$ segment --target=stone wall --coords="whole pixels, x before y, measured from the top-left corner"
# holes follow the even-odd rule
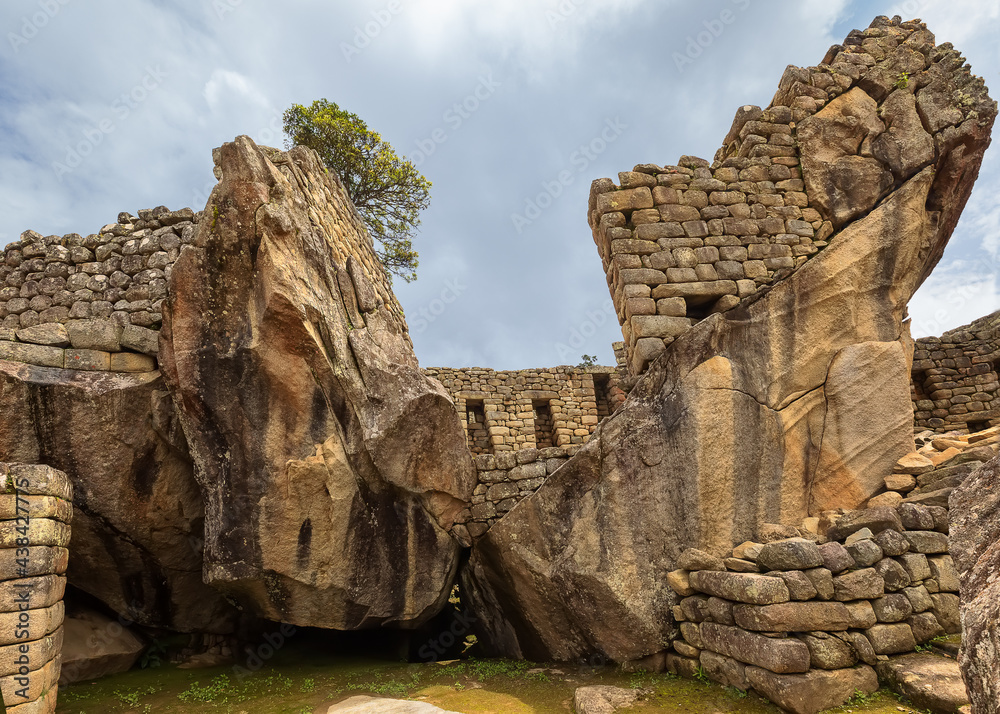
[[[183,246],[196,243],[197,227],[204,215],[187,208],[175,211],[162,207],[138,210],[138,217],[123,211],[115,222],[86,237],[76,234],[44,236],[30,229],[4,248],[0,261],[0,359],[40,366],[93,371],[144,372],[157,369],[158,334],[173,267]],[[367,278],[368,289],[347,307],[356,323],[364,322],[359,315],[385,304],[397,321],[396,330],[407,333],[400,306],[391,289],[391,282],[378,259],[363,220],[345,197],[331,191],[325,182],[298,172],[313,200],[333,201],[339,209],[336,217],[313,215],[315,226],[326,234],[336,264],[345,266],[335,279],[351,281],[357,272]],[[282,151],[261,147],[284,170],[294,171]],[[207,216],[214,227],[219,215]]]
[[[453,399],[466,432],[469,446],[474,455],[480,455],[583,444],[603,418],[610,415],[626,398],[620,386],[618,370],[610,367],[563,367],[503,372],[481,368],[427,368],[423,373],[440,381]]]
[[[30,229],[4,248],[0,274],[0,359],[49,367],[122,372],[153,371],[156,367],[157,335],[162,319],[162,306],[172,268],[183,245],[193,243],[199,215],[187,208],[172,212],[164,207],[140,210],[137,217],[123,211],[117,221],[86,237],[76,234],[44,237]]]
[[[566,448],[556,447],[522,449],[516,452],[506,451],[495,454],[481,454],[474,458],[478,481],[471,500],[471,506],[458,515],[457,522],[464,525],[469,536],[474,539],[482,535],[521,500],[537,491],[548,477],[561,466],[578,450],[579,446],[571,446]]]
[[[995,312],[960,328],[946,332],[941,337],[927,337],[916,340],[913,360],[911,394],[914,404],[914,422],[917,431],[927,429],[939,432],[956,431],[976,432],[988,427],[1000,417],[1000,312]]]
[[[72,512],[72,488],[65,474],[45,466],[0,464],[0,692],[9,714],[51,714],[55,709],[60,672],[64,608],[62,599],[65,588]]]
[[[816,711],[841,704],[856,690],[873,691],[879,686],[875,671],[893,655],[911,652],[941,635],[961,633],[958,573],[949,551],[949,495],[957,485],[996,454],[999,428],[960,439],[936,439],[900,460],[881,493],[870,499],[865,509],[824,515],[823,519],[807,519],[801,530],[783,526],[766,526],[756,542],[741,543],[725,560],[691,548],[683,552],[667,581],[682,599],[673,612],[681,632],[666,660],[672,672],[693,677],[699,667],[714,681],[745,690],[752,688],[790,711]]]
[[[617,183],[605,177],[592,183],[588,217],[603,263],[629,353],[629,366],[636,375],[690,325],[712,313],[730,310],[755,292],[796,270],[825,246],[834,233],[872,209],[887,192],[935,160],[935,146],[944,148],[950,127],[981,115],[966,87],[951,87],[945,77],[965,60],[947,44],[935,48],[934,37],[923,23],[878,18],[868,30],[852,32],[843,45],[834,45],[819,66],[804,68],[789,66],[769,107],[742,106],[713,163],[685,155],[673,166],[642,164],[619,174]],[[955,94],[969,99],[961,110],[945,110],[940,98]],[[968,81],[982,83],[967,72]]]

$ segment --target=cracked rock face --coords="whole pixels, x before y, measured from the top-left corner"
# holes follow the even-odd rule
[[[785,278],[726,312],[712,315],[680,335],[651,365],[620,410],[604,421],[583,449],[479,539],[462,577],[463,594],[477,614],[481,639],[497,653],[540,660],[568,660],[597,656],[621,662],[664,650],[675,631],[669,608],[675,601],[665,577],[684,547],[692,546],[721,557],[737,543],[754,538],[761,523],[801,524],[803,518],[834,508],[855,508],[878,489],[896,461],[913,449],[909,380],[911,348],[905,305],[939,259],[969,195],[988,141],[997,106],[950,45],[934,46],[933,36],[917,23],[893,24],[881,17],[869,32],[849,36],[860,64],[850,87],[797,127],[798,150],[810,204],[838,228],[827,246]]]
[[[247,137],[240,137],[217,152],[221,180],[211,197],[194,246],[185,248],[173,270],[161,337],[161,363],[187,439],[205,504],[204,581],[264,617],[294,624],[342,629],[381,626],[415,627],[434,615],[445,602],[458,565],[459,544],[450,532],[456,514],[467,505],[476,477],[454,405],[440,384],[420,374],[398,303],[376,261],[367,233],[337,180],[326,172],[315,153],[299,147],[287,153],[258,147]]]
[[[0,461],[47,464],[67,473],[74,486],[74,520],[70,545],[69,582],[130,619],[144,625],[184,632],[232,632],[238,612],[217,592],[202,582],[201,546],[204,509],[189,457],[160,374],[131,374],[94,373],[0,362]]]
[[[950,513],[950,549],[959,573],[961,592],[962,647],[959,656],[959,662],[968,693],[976,712],[994,712],[1000,699],[1000,577],[1000,466],[999,457],[988,462],[975,471],[952,493],[949,501]]]

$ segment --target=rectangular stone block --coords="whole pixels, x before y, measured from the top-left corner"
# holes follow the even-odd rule
[[[598,195],[598,213],[604,213],[622,211],[629,211],[654,207],[651,191],[649,187],[641,187],[637,188],[613,191]]]
[[[701,654],[700,661],[706,675],[713,681],[724,686],[734,687],[745,691],[751,687],[746,675],[746,666],[737,660],[705,649]]]
[[[656,311],[658,315],[663,315],[677,317],[686,317],[687,303],[683,298],[678,297],[676,298],[663,298],[656,301]]]
[[[20,577],[31,577],[53,573],[58,574],[65,574],[68,563],[68,549],[40,546],[28,548],[27,567],[22,568],[15,556],[16,550],[0,550],[0,580],[14,579]]]
[[[119,352],[110,355],[110,370],[115,372],[138,373],[155,371],[157,366],[155,359],[147,355],[128,352]]]
[[[644,224],[637,227],[635,233],[637,239],[649,241],[657,241],[661,239],[681,237],[685,235],[682,227],[679,222],[660,223]]]
[[[874,568],[865,568],[846,573],[833,578],[834,588],[834,598],[838,601],[844,602],[856,600],[868,600],[884,596],[885,582]]]
[[[652,297],[656,299],[678,297],[687,298],[698,304],[726,295],[738,295],[738,289],[735,281],[725,280],[708,282],[674,283],[661,284],[653,288]]]
[[[910,543],[912,549],[917,553],[930,554],[947,553],[949,548],[948,536],[946,534],[934,531],[906,531],[903,534]]]
[[[66,328],[71,345],[75,350],[91,350],[109,352],[116,352],[121,349],[120,340],[123,328],[111,320],[69,320],[66,324]]]
[[[674,317],[662,315],[643,315],[634,317],[631,319],[632,330],[637,339],[652,337],[665,338],[675,337],[687,331],[691,325],[691,319],[684,317]]]
[[[691,573],[690,579],[692,586],[704,593],[729,600],[750,604],[765,605],[788,602],[791,597],[783,579],[752,573],[733,573],[721,571],[698,571]]]
[[[50,574],[39,576],[0,581],[0,602],[6,607],[21,609],[18,604],[23,604],[28,609],[43,609],[51,606],[63,599],[66,585],[66,576]]]
[[[840,602],[806,601],[802,602],[789,602],[760,606],[742,604],[734,606],[734,615],[737,625],[748,630],[771,632],[843,631],[852,626],[852,618],[847,608]]]
[[[62,368],[64,363],[63,350],[55,347],[0,341],[0,360],[15,361],[40,366]]]
[[[72,486],[65,474],[48,466],[36,464],[0,464],[0,491],[16,486],[21,495],[53,496],[68,501],[72,501]]]
[[[60,601],[49,607],[29,610],[23,612],[0,612],[0,646],[10,645],[25,640],[30,641],[41,638],[53,632],[62,625],[64,616],[64,602]],[[18,637],[16,633],[28,631],[28,637]],[[27,620],[27,630],[23,625]]]
[[[701,217],[700,211],[696,207],[677,204],[659,205],[658,208],[662,221],[666,222],[683,223],[691,221],[700,221]]]
[[[735,261],[720,261],[715,263],[715,268],[720,279],[727,280],[740,280],[745,278],[743,263]]]
[[[661,271],[641,268],[639,269],[628,269],[620,271],[621,280],[626,283],[639,283],[656,286],[667,283],[667,276]]]
[[[656,242],[648,240],[629,239],[625,240],[615,240],[611,241],[611,250],[613,254],[624,253],[638,255],[646,255],[659,252],[660,248]]]
[[[12,494],[0,494],[0,521],[11,520],[26,513],[28,518],[52,518],[66,523],[70,522],[72,515],[72,504],[65,500],[51,496],[16,496]]]
[[[42,667],[54,659],[62,651],[63,639],[63,628],[59,627],[53,633],[31,641],[0,647],[0,677],[8,677],[20,672],[24,661],[28,662],[29,671],[34,671]]]
[[[70,528],[67,524],[49,519],[30,519],[26,528],[23,521],[0,521],[0,548],[12,549],[17,547],[20,539],[27,538],[29,546],[44,546],[65,547],[69,544]]]
[[[669,268],[664,271],[669,282],[674,283],[686,283],[698,281],[698,276],[693,267],[678,267],[676,268]]]
[[[814,669],[804,674],[776,674],[757,667],[747,667],[747,678],[755,690],[787,711],[796,714],[813,714],[842,705],[858,691],[868,694],[876,692],[879,687],[878,677],[874,669],[866,664],[854,667],[829,671]]]
[[[43,323],[33,327],[20,329],[16,333],[18,339],[22,342],[53,347],[65,348],[70,346],[69,338],[65,326],[58,323]]]
[[[651,268],[664,271],[669,268],[677,267],[676,261],[673,259],[672,251],[660,250],[662,251],[649,255],[649,264]]]
[[[719,654],[727,656],[747,664],[755,665],[776,673],[798,673],[808,671],[810,664],[810,656],[808,648],[804,643],[796,639],[786,638],[773,638],[732,627],[703,621],[700,625],[701,637],[706,649]]]
[[[913,651],[916,645],[912,631],[907,623],[897,623],[895,624],[878,624],[866,630],[865,635],[871,644],[876,654],[889,655]]]
[[[935,556],[928,558],[930,573],[937,581],[941,592],[959,592],[959,577],[952,556],[946,555]]]
[[[95,350],[73,349],[64,350],[64,368],[89,371],[110,371],[110,353]]]

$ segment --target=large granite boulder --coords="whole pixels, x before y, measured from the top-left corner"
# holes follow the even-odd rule
[[[625,662],[663,650],[675,631],[669,607],[676,601],[665,579],[685,546],[723,557],[737,543],[754,538],[763,523],[795,524],[830,508],[855,508],[877,491],[897,460],[913,449],[909,380],[911,347],[905,305],[938,260],[969,195],[988,142],[997,107],[949,45],[936,46],[927,30],[893,28],[884,17],[868,35],[853,34],[847,43],[879,54],[853,53],[862,61],[840,97],[810,119],[798,145],[809,203],[840,228],[822,250],[785,277],[726,312],[713,314],[678,336],[641,377],[624,406],[601,424],[588,443],[532,496],[524,499],[477,542],[462,580],[463,592],[477,615],[481,640],[495,652],[520,658],[568,660],[595,655]],[[887,88],[882,74],[918,53],[921,67],[904,83],[895,71]],[[901,88],[915,94],[921,122],[913,123],[909,99],[889,100]],[[892,143],[877,152],[871,145],[888,122],[895,131]],[[921,102],[937,84],[958,89]],[[934,156],[927,158],[925,132],[933,138]],[[792,91],[789,70],[778,94]],[[845,193],[860,179],[872,183]],[[912,40],[898,46],[894,33]]]
[[[1000,456],[986,463],[970,475],[950,495],[950,551],[960,576],[961,598],[962,644],[959,655],[959,662],[975,714],[990,714],[1000,711]]]
[[[362,223],[338,180],[326,171],[315,152],[299,147],[287,153],[258,147],[245,136],[217,151],[221,179],[211,196],[193,246],[185,247],[171,274],[159,358],[188,442],[205,505],[204,581],[261,616],[293,624],[343,629],[379,626],[417,626],[438,612],[448,596],[458,565],[460,544],[451,532],[455,517],[470,499],[476,476],[455,407],[442,386],[420,373],[402,314]]]
[[[239,612],[202,581],[201,541],[204,506],[169,395],[158,372],[131,374],[67,370],[0,361],[0,461],[43,463],[65,472],[74,486],[74,514],[68,575],[71,584],[98,598],[121,615],[143,625],[185,632],[232,632]]]

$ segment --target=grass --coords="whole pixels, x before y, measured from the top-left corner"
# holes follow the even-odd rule
[[[137,668],[123,674],[60,689],[57,714],[324,714],[331,704],[358,694],[423,700],[445,709],[470,714],[528,714],[572,711],[573,691],[580,686],[603,684],[639,690],[640,697],[636,705],[619,711],[623,714],[685,713],[696,714],[780,714],[780,709],[753,693],[702,681],[681,679],[668,674],[629,673],[610,667],[597,668],[571,665],[538,665],[528,662],[494,659],[473,659],[440,663],[409,664],[321,653],[291,643],[256,673],[240,677],[229,666],[200,670],[179,669],[168,663],[149,669]],[[887,691],[854,698],[850,704],[833,711],[860,714],[899,714],[900,699]]]

